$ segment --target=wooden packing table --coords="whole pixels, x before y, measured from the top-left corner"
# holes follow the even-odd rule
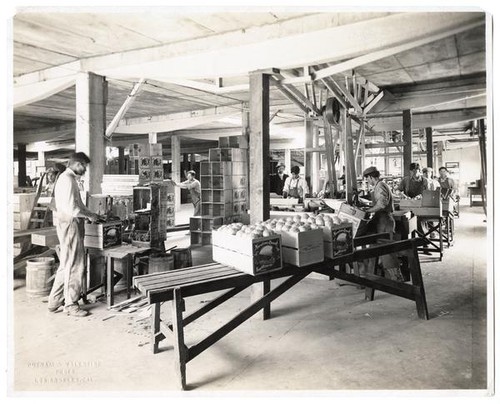
[[[425,230],[423,227],[415,229],[415,233],[425,241],[424,246],[418,248],[419,251],[426,253],[431,253],[435,252],[439,254],[439,261],[442,261],[443,253],[443,227],[446,217],[442,214],[421,213],[423,214],[417,214],[417,222],[426,223],[428,227]],[[433,237],[433,233],[438,233],[438,238]]]
[[[271,317],[270,303],[312,272],[318,272],[415,301],[419,318],[428,319],[427,305],[417,249],[424,242],[420,238],[374,245],[383,235],[365,236],[356,241],[356,245],[365,247],[350,254],[301,268],[287,265],[280,269],[252,276],[238,271],[233,268],[217,263],[133,277],[134,285],[148,300],[152,306],[151,325],[151,344],[153,353],[157,353],[159,342],[168,337],[172,337],[175,357],[175,367],[180,388],[186,389],[186,364],[262,309],[264,320]],[[264,295],[240,312],[228,322],[199,342],[189,347],[184,342],[184,330],[186,326],[248,287],[257,283],[263,283]],[[394,281],[374,275],[375,271],[363,276],[345,273],[346,264],[378,257],[390,253],[399,253],[407,256],[413,284]],[[208,293],[216,291],[225,291],[219,296],[190,314],[183,316],[185,309],[184,298]],[[171,300],[172,322],[168,323],[160,318],[160,307],[162,303]],[[279,285],[271,289],[271,279],[287,278]],[[373,265],[377,265],[377,259],[372,259]]]
[[[102,249],[86,247],[86,258],[87,267],[85,273],[85,277],[87,277],[88,267],[90,264],[90,255],[101,256],[105,257],[105,273],[103,273],[101,286],[105,286],[106,293],[106,297],[108,308],[114,304],[114,284],[113,280],[114,276],[114,267],[115,259],[122,260],[126,260],[126,264],[124,268],[124,272],[127,294],[127,298],[130,298],[130,283],[133,273],[133,260],[136,254],[144,253],[152,248],[150,247],[142,247],[126,244],[123,245]],[[85,300],[87,293],[87,280],[83,283],[85,287],[83,293]]]

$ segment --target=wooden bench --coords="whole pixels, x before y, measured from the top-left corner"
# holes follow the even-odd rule
[[[374,245],[381,235],[363,237],[355,243],[363,249],[356,249],[353,253],[301,268],[288,265],[280,269],[253,276],[238,271],[233,268],[217,263],[133,277],[134,285],[148,300],[152,306],[151,325],[151,344],[153,353],[157,353],[159,342],[168,337],[172,337],[174,349],[176,371],[180,389],[186,389],[186,364],[262,309],[264,319],[269,319],[271,314],[270,303],[303,279],[312,272],[318,272],[415,301],[419,318],[428,320],[428,313],[417,249],[423,242],[420,238]],[[186,326],[250,286],[259,283],[263,283],[263,296],[240,312],[228,322],[197,343],[189,347],[185,345],[184,330]],[[412,284],[397,282],[375,275],[374,271],[362,276],[346,273],[345,268],[348,263],[375,258],[388,253],[405,254],[408,258]],[[185,309],[184,298],[208,293],[216,291],[225,291],[220,295],[190,314],[183,316]],[[172,322],[168,323],[160,319],[160,305],[171,300]],[[280,284],[271,289],[271,279],[287,278]],[[372,260],[376,266],[376,260]]]

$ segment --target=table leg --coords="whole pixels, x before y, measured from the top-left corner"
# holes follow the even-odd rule
[[[178,379],[179,386],[182,390],[186,390],[186,373],[187,353],[184,341],[184,332],[183,317],[182,313],[183,309],[183,302],[180,289],[174,289],[172,304],[172,321],[174,345],[175,359],[174,363],[175,369]]]
[[[421,270],[420,264],[418,256],[418,251],[415,246],[410,253],[408,257],[409,268],[411,273],[412,284],[416,287],[415,300],[417,308],[417,312],[420,319],[428,320],[429,317],[426,299]]]
[[[129,255],[127,258],[126,268],[125,273],[126,271],[125,278],[126,284],[127,298],[129,299],[131,295],[130,288],[130,283],[132,275],[133,267],[132,261],[132,257]]]
[[[114,258],[110,257],[107,257],[106,261],[107,267],[107,292],[106,290],[108,308],[114,304],[114,289],[113,285],[114,265]]]
[[[271,304],[270,302],[264,306],[263,311],[263,320],[266,320],[270,318],[271,316]],[[270,280],[264,280],[263,283],[263,295],[265,295],[270,292],[271,282]]]
[[[440,261],[442,260],[443,252],[443,231],[442,227],[443,225],[443,221],[441,217],[439,220],[439,245]]]
[[[152,335],[151,345],[153,354],[158,353],[158,347],[160,339],[160,313],[161,303],[155,303],[151,305],[152,310],[151,317],[151,337]]]

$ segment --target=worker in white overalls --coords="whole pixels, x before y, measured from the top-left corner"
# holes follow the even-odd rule
[[[297,166],[293,166],[291,169],[291,176],[287,178],[283,187],[283,198],[298,198],[300,203],[302,203],[304,199],[309,192],[308,186],[305,180],[300,177],[300,168]]]
[[[60,263],[49,297],[48,310],[55,313],[59,308],[64,306],[64,311],[69,315],[79,317],[87,316],[88,312],[80,308],[78,302],[81,296],[85,263],[84,256],[84,219],[86,218],[94,222],[98,220],[99,216],[88,209],[82,201],[76,178],[85,174],[87,165],[91,161],[85,153],[79,152],[72,155],[69,160],[67,169],[58,177],[54,190],[54,206],[53,206],[56,229],[60,245],[59,259]]]

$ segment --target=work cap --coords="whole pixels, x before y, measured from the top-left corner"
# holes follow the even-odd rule
[[[378,171],[376,167],[375,166],[371,166],[367,168],[366,168],[363,173],[363,177],[365,177],[374,173]]]

